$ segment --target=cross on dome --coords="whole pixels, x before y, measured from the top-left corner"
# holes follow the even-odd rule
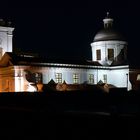
[[[107,11],[105,19],[110,19],[111,17],[110,18],[110,13],[108,12]]]
[[[109,12],[107,12],[107,17],[109,17]]]

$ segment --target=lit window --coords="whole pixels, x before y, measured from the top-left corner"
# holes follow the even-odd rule
[[[114,60],[114,49],[108,49],[108,60]]]
[[[105,74],[104,73],[103,78],[104,83],[107,83],[107,75]]]
[[[96,52],[97,58],[95,59],[100,60],[101,60],[101,50],[96,50]]]
[[[56,73],[55,75],[56,83],[62,83],[62,73]]]
[[[79,82],[79,75],[75,73],[74,75],[73,73],[73,82],[74,84],[78,84]]]
[[[42,74],[40,73],[35,73],[35,83],[42,83]]]
[[[89,84],[94,84],[94,75],[93,74],[89,74],[88,76],[88,80]]]

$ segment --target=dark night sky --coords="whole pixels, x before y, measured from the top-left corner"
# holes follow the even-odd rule
[[[49,2],[37,1],[17,1],[1,3],[4,5],[0,10],[0,17],[7,20],[11,20],[14,27],[15,27],[14,36],[14,47],[19,48],[24,51],[36,52],[49,58],[72,59],[91,59],[91,49],[90,44],[93,40],[94,36],[103,26],[102,19],[106,16],[106,12],[109,11],[112,18],[114,18],[114,25],[127,39],[129,44],[128,49],[129,58],[130,62],[139,62],[136,60],[140,58],[139,51],[140,44],[139,46],[140,22],[139,20],[140,16],[140,8],[138,2],[132,1],[125,2],[121,0],[111,1],[104,1],[97,0],[93,1],[88,1],[84,2],[78,1],[71,1],[59,2],[53,1]]]

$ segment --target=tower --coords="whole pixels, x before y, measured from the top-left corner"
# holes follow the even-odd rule
[[[104,20],[103,18],[104,28],[97,33],[94,38],[93,43],[91,43],[92,51],[92,61],[97,61],[101,64],[105,66],[118,65],[123,65],[127,63],[127,46],[128,44],[124,37],[118,32],[113,28],[113,22],[114,20],[110,17],[108,12],[107,11],[107,15]]]
[[[13,50],[12,44],[13,32],[14,28],[10,27],[10,22],[6,23],[3,19],[0,19],[0,60],[1,58],[4,54],[6,52],[12,52]]]

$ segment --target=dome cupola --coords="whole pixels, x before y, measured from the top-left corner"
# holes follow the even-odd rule
[[[98,41],[114,40],[120,40],[124,41],[125,39],[120,33],[113,28],[113,21],[114,21],[111,17],[110,19],[109,12],[107,12],[107,17],[106,15],[105,19],[103,19],[104,24],[104,28],[98,32],[97,33],[95,36],[93,41],[95,42]]]
[[[110,17],[109,12],[107,12],[107,16],[103,19],[104,27],[103,29],[98,32],[97,33],[94,38],[93,43],[91,43],[92,51],[92,60],[94,61],[98,61],[100,64],[105,65],[121,65],[125,63],[127,59],[127,43],[124,37],[118,32],[113,28],[113,22],[114,20]]]

